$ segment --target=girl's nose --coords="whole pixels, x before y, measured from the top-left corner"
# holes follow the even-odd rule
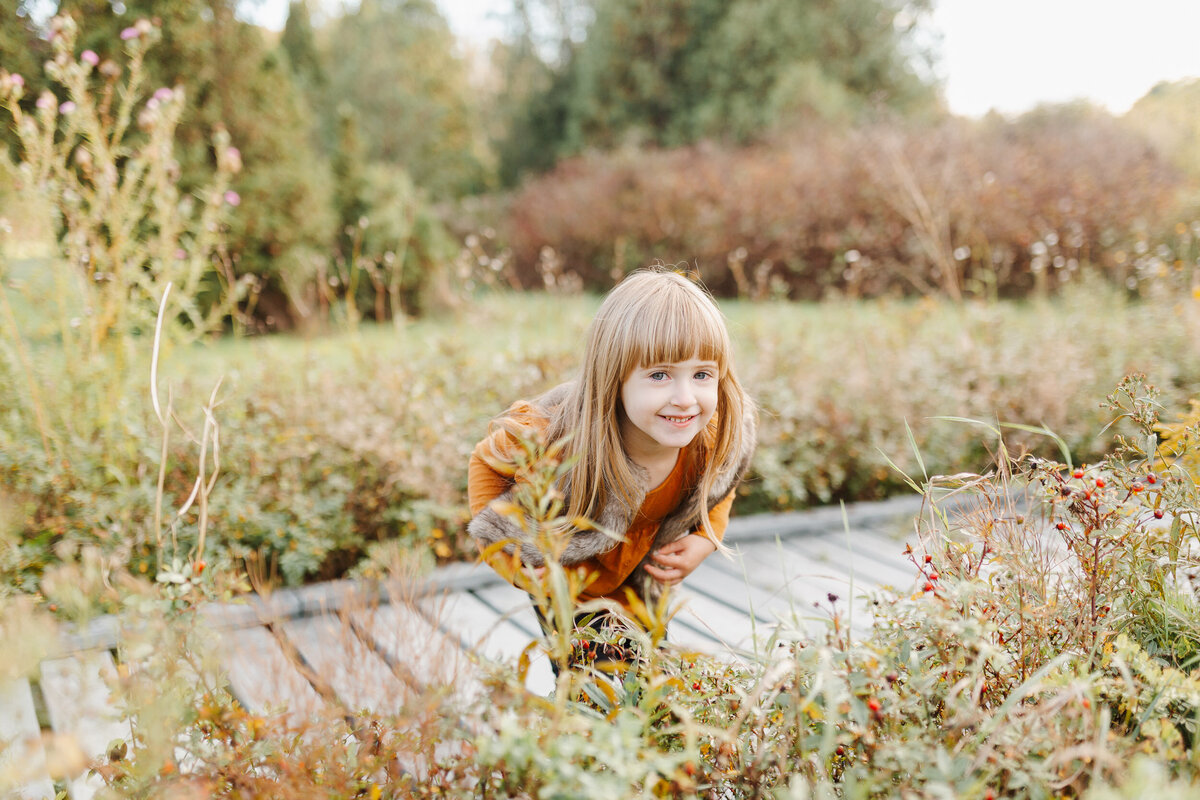
[[[672,401],[678,408],[689,408],[695,403],[695,393],[689,381],[680,381],[675,384],[675,390],[673,393]]]

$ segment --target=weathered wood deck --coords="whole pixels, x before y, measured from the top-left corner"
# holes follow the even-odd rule
[[[419,586],[381,586],[336,582],[274,593],[269,599],[204,609],[204,618],[214,631],[214,647],[232,695],[257,714],[282,714],[297,722],[328,707],[392,710],[426,687],[453,683],[460,691],[472,691],[476,659],[515,659],[540,630],[527,597],[483,565],[458,564],[442,568]],[[685,581],[680,594],[687,603],[671,623],[670,640],[679,646],[733,658],[755,658],[775,635],[814,635],[828,620],[831,593],[841,608],[854,601],[853,624],[861,632],[871,621],[869,592],[887,585],[906,592],[913,587],[918,573],[903,553],[919,504],[916,497],[837,508],[733,519],[725,539],[737,554],[732,560],[713,555]],[[45,776],[43,734],[72,735],[88,757],[102,754],[110,741],[129,735],[109,700],[108,679],[122,655],[122,632],[116,619],[104,619],[66,638],[60,656],[43,662],[37,679],[0,683],[0,741],[13,743],[0,751],[0,798],[53,798],[54,786]],[[548,693],[554,684],[545,656],[533,659],[526,685],[531,692]],[[65,785],[72,799],[91,798],[99,784],[85,776]]]

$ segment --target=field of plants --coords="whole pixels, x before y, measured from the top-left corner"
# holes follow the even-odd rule
[[[615,150],[567,159],[512,192],[435,208],[406,182],[339,230],[333,256],[310,260],[266,231],[263,159],[221,125],[196,126],[185,86],[157,86],[153,48],[183,46],[149,18],[113,31],[124,55],[111,62],[71,17],[54,17],[37,47],[49,48],[39,87],[12,70],[0,72],[0,94],[13,142],[0,256],[0,680],[34,675],[62,633],[107,612],[124,631],[112,690],[131,733],[88,764],[71,741],[47,740],[48,767],[60,782],[92,768],[115,797],[290,797],[1123,798],[1192,796],[1200,779],[1195,739],[1200,711],[1200,228],[1188,173],[1129,127],[1078,109],[973,125],[947,119],[929,128],[863,125],[844,140],[814,128],[801,138],[667,148],[685,122],[660,130],[662,149]],[[485,666],[414,694],[398,713],[342,708],[304,722],[246,712],[210,663],[202,605],[334,577],[417,581],[435,565],[477,557],[464,532],[466,458],[495,413],[571,377],[599,291],[628,270],[656,258],[698,271],[721,295],[743,382],[760,406],[760,443],[735,513],[770,512],[919,492],[927,501],[911,556],[916,591],[877,594],[878,626],[855,640],[832,596],[826,635],[812,640],[782,628],[760,661],[732,662],[662,644],[669,607],[640,609],[639,658],[616,673],[566,663],[579,641],[554,634],[532,643],[560,664],[558,687],[546,698],[523,690],[523,663]],[[550,612],[574,607],[580,577],[556,567],[530,589]],[[241,36],[258,36],[219,6],[213,16]],[[697,121],[717,113],[706,95],[689,108]],[[593,69],[611,54],[588,50],[579,67]],[[385,221],[404,235],[372,241]],[[616,24],[615,1],[596,24]],[[720,36],[745,34],[728,19]]]

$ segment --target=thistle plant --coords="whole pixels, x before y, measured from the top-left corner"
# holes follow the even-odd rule
[[[97,401],[90,407],[48,409],[39,385],[47,382],[20,353],[27,348],[6,296],[3,344],[26,373],[29,405],[50,459],[67,464],[71,459],[62,439],[88,420],[114,445],[130,369],[155,326],[156,315],[168,281],[177,287],[165,311],[164,343],[187,344],[220,328],[250,284],[234,282],[223,249],[223,219],[241,199],[229,189],[229,178],[240,169],[240,156],[223,130],[215,130],[212,145],[215,167],[210,183],[189,193],[179,187],[180,167],[174,156],[174,135],[186,103],[182,87],[159,87],[146,99],[145,52],[160,37],[157,27],[143,19],[121,33],[128,61],[125,69],[87,49],[76,56],[76,22],[66,16],[52,19],[49,28],[55,56],[46,65],[47,75],[67,99],[60,101],[50,90],[40,94],[30,112],[22,106],[25,82],[19,75],[0,73],[0,103],[12,117],[20,146],[15,172],[18,186],[31,200],[42,202],[57,226],[58,254],[51,265],[54,298],[25,297],[42,319],[53,320],[53,334],[62,343],[62,379],[80,382],[64,394]],[[0,261],[0,279],[8,271]]]

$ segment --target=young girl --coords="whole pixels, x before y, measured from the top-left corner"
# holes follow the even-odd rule
[[[500,541],[518,541],[525,565],[542,566],[542,557],[518,524],[491,507],[492,500],[510,500],[519,441],[543,434],[549,443],[565,439],[565,456],[571,465],[560,482],[566,518],[585,518],[623,536],[620,542],[596,529],[573,530],[561,560],[564,566],[578,566],[596,576],[580,599],[608,598],[624,604],[626,586],[652,604],[666,585],[678,584],[720,546],[737,485],[748,466],[755,442],[755,409],[734,375],[729,338],[722,315],[707,292],[678,273],[656,268],[633,272],[610,292],[590,325],[580,377],[529,401],[518,401],[491,424],[489,435],[474,448],[469,465],[470,532],[481,549]]]

